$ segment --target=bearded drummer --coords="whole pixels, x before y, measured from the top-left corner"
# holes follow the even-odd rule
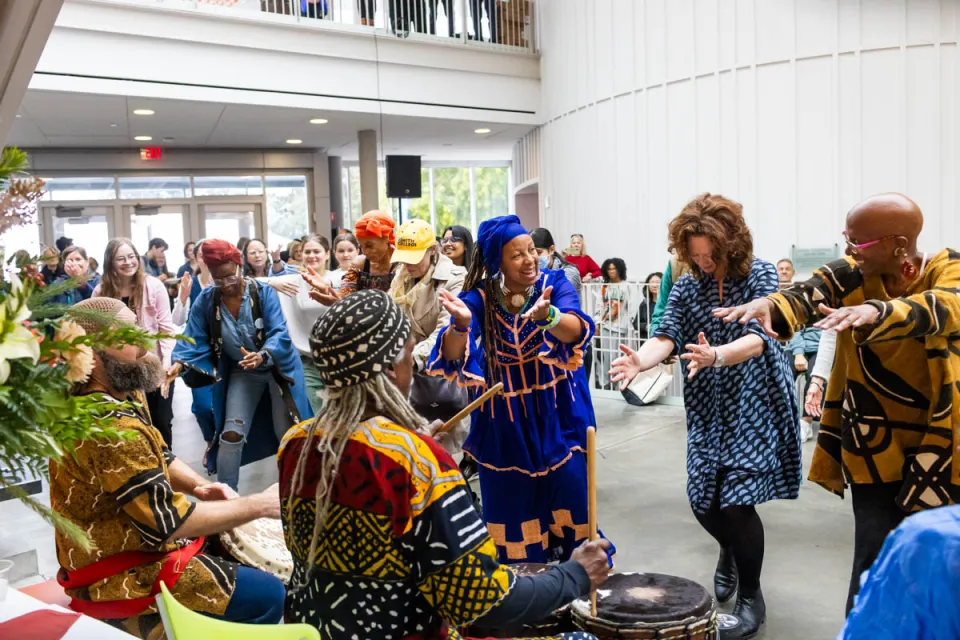
[[[94,437],[77,444],[75,452],[50,465],[51,508],[86,534],[92,544],[89,550],[58,530],[56,536],[57,555],[61,567],[58,577],[75,611],[106,621],[134,636],[152,640],[163,637],[163,627],[154,600],[162,580],[177,600],[188,608],[215,618],[242,623],[277,623],[281,618],[285,589],[278,577],[200,552],[206,535],[217,534],[262,517],[279,518],[279,493],[276,485],[259,494],[240,498],[225,484],[208,482],[170,452],[146,411],[142,394],[158,387],[163,380],[162,361],[142,348],[130,346],[102,348],[94,352],[94,367],[88,381],[78,384],[74,392],[111,408],[102,419],[104,424],[129,435],[124,439],[110,440]],[[120,300],[93,297],[74,306],[97,311],[118,327],[136,325],[136,317]],[[86,316],[75,320],[89,332],[105,328],[105,322]]]

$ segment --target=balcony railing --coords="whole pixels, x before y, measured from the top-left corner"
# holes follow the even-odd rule
[[[194,10],[208,14],[242,16],[247,18],[261,16],[272,22],[284,21],[321,28],[332,23],[347,25],[404,38],[461,42],[465,45],[491,48],[497,50],[537,53],[534,16],[536,0],[152,0],[125,0],[131,3],[181,10]]]

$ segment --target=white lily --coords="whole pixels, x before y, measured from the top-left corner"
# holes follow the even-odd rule
[[[11,369],[10,360],[29,358],[32,364],[36,364],[40,356],[40,346],[38,338],[23,324],[30,318],[30,311],[20,294],[22,287],[20,279],[14,276],[11,280],[11,291],[7,294],[6,299],[0,306],[0,384],[5,383],[9,377]]]

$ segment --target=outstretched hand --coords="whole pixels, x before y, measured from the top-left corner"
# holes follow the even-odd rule
[[[533,306],[525,313],[521,317],[525,319],[531,319],[537,322],[541,322],[547,318],[551,304],[551,299],[553,287],[548,285],[544,290],[541,296]]]
[[[715,308],[712,313],[714,317],[721,319],[725,322],[739,321],[740,324],[746,324],[751,320],[756,319],[771,338],[778,338],[778,334],[773,330],[772,319],[774,308],[773,302],[766,298],[759,298],[746,304],[735,307],[727,307]]]
[[[313,267],[307,267],[306,270],[301,272],[301,275],[310,287],[309,295],[314,301],[327,306],[333,305],[339,298],[328,281],[323,276],[319,275]]]
[[[457,327],[463,330],[468,329],[472,321],[472,313],[463,300],[445,289],[439,289],[438,292],[440,301],[444,308],[452,317]]]
[[[880,313],[874,306],[866,304],[836,309],[820,304],[818,309],[825,317],[812,326],[824,330],[833,329],[837,331],[841,331],[851,328],[874,325],[879,321]]]
[[[711,367],[716,360],[716,349],[711,346],[705,337],[705,333],[701,332],[698,335],[698,344],[687,344],[685,347],[688,352],[681,355],[680,358],[688,361],[688,379],[693,379],[700,370]]]
[[[611,381],[616,382],[620,382],[620,390],[623,391],[643,369],[639,356],[636,351],[625,345],[621,344],[619,348],[623,355],[617,358],[611,363],[611,367],[608,373]]]

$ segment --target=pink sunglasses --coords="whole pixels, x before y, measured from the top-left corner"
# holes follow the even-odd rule
[[[845,239],[846,245],[853,253],[857,253],[862,250],[880,243],[884,240],[899,237],[894,235],[881,237],[881,238],[868,242],[860,244],[855,243],[849,240],[846,229],[842,233]]]

